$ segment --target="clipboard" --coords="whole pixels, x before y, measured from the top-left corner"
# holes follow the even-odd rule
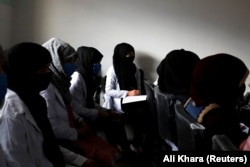
[[[129,113],[130,111],[141,110],[145,107],[146,107],[147,103],[147,95],[141,95],[137,96],[128,96],[124,98],[121,99],[121,106],[122,110],[126,113]]]

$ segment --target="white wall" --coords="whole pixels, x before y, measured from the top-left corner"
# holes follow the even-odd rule
[[[58,37],[68,42],[76,48],[82,45],[92,46],[97,48],[104,54],[103,65],[103,75],[112,62],[112,58],[113,50],[116,44],[122,42],[127,42],[132,44],[135,48],[137,57],[136,62],[145,72],[145,77],[152,81],[157,77],[155,69],[160,61],[170,50],[183,48],[197,53],[201,58],[213,54],[220,52],[224,52],[229,53],[241,58],[247,65],[250,69],[250,2],[249,0],[41,0],[14,0],[14,22],[13,39],[12,44],[25,40],[43,43],[51,37]],[[250,82],[249,77],[247,83]]]
[[[4,48],[9,47],[7,46],[11,45],[11,41],[12,23],[12,10],[11,1],[4,0],[0,0],[0,45]]]

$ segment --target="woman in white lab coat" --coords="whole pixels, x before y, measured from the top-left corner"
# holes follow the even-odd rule
[[[121,114],[125,114],[121,106],[121,99],[127,96],[131,96],[144,95],[146,94],[144,86],[144,80],[143,71],[138,68],[133,62],[135,58],[135,51],[132,45],[125,43],[121,43],[116,45],[114,50],[113,59],[113,64],[108,70],[106,76],[105,92],[104,97],[104,102],[103,107],[109,108],[114,110]],[[134,133],[133,145],[139,148],[135,151],[141,150],[140,144],[142,145],[143,136],[146,130],[146,122],[148,115],[147,106],[145,105],[143,106],[137,106],[136,108],[132,108],[126,111],[126,115],[128,116],[126,120],[128,122],[132,125]]]
[[[45,100],[39,95],[39,91],[45,89],[48,85],[50,81],[50,74],[48,71],[48,64],[52,61],[49,53],[46,49],[39,45],[34,43],[20,43],[11,48],[8,52],[8,66],[7,70],[8,82],[8,88],[6,95],[1,100],[2,102],[0,110],[0,142],[8,167],[60,167],[64,166],[64,162],[63,157],[56,142],[55,138],[46,113],[47,112]],[[3,85],[4,81],[2,76],[1,87],[1,94],[3,91]]]
[[[118,146],[119,149],[127,145],[125,130],[121,121],[120,122],[121,118],[119,114],[112,110],[107,109],[102,107],[96,102],[94,97],[97,91],[100,86],[100,82],[101,62],[103,56],[96,48],[84,46],[82,46],[77,49],[77,57],[75,62],[76,66],[76,70],[71,77],[71,83],[70,90],[72,97],[72,105],[73,111],[80,115],[88,120],[88,124],[99,132],[104,132],[108,142],[114,146]]]
[[[87,125],[83,119],[73,112],[71,103],[72,97],[69,89],[70,87],[70,77],[75,70],[75,63],[76,53],[73,47],[60,39],[56,38],[52,38],[42,45],[49,50],[52,56],[52,64],[50,65],[50,69],[52,72],[52,80],[47,89],[39,93],[45,98],[47,104],[48,110],[48,116],[51,123],[56,137],[60,142],[60,144],[68,149],[86,156],[89,160],[93,159],[98,163],[104,166],[111,166],[114,161],[117,150],[110,145],[105,141],[96,135],[94,131]]]

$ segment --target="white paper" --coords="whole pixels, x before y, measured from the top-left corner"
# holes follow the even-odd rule
[[[123,97],[122,104],[124,104],[129,103],[142,101],[146,101],[147,95],[141,95],[137,96],[128,96],[124,98]]]

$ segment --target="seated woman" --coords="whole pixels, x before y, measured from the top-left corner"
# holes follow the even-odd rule
[[[3,150],[3,157],[6,159],[7,167],[17,167],[21,166],[30,167],[64,167],[64,162],[63,157],[56,142],[55,137],[48,119],[47,116],[47,111],[46,104],[43,98],[39,95],[39,91],[46,89],[50,81],[50,75],[48,66],[52,60],[48,51],[40,45],[33,43],[21,43],[14,46],[8,51],[7,56],[8,65],[7,69],[8,83],[8,90],[7,87],[7,76],[2,72],[3,57],[1,53],[0,69],[1,71],[0,78],[1,88],[0,127],[0,144]]]
[[[76,68],[76,70],[71,77],[71,82],[70,91],[72,95],[72,101],[73,111],[77,112],[79,115],[89,119],[94,120],[99,117],[106,117],[109,115],[108,112],[94,101],[94,95],[97,89],[100,85],[100,80],[98,74],[100,73],[101,69],[101,65],[100,63],[103,57],[103,56],[96,48],[82,46],[77,49],[77,57],[75,62]]]
[[[174,94],[176,98],[180,100],[184,105],[185,103],[189,97],[189,92],[190,82],[192,74],[193,69],[195,65],[200,59],[195,53],[182,49],[178,50],[174,50],[168,53],[164,59],[162,60],[157,68],[158,77],[157,84],[158,85],[161,92],[169,94]]]
[[[205,126],[205,136],[207,149],[211,149],[211,137],[216,134],[223,134],[227,136],[233,143],[238,149],[242,140],[246,138],[240,127],[239,114],[236,109],[236,107],[239,97],[241,97],[244,92],[245,88],[245,81],[249,73],[249,71],[245,64],[238,58],[234,56],[227,54],[222,53],[206,57],[200,60],[196,65],[193,72],[190,87],[191,98],[195,106],[201,107],[201,111],[198,112],[196,117],[197,121]]]
[[[104,132],[107,139],[112,145],[117,146],[121,149],[126,146],[126,140],[125,131],[120,121],[120,115],[113,110],[109,110],[100,106],[99,104],[95,102],[94,97],[100,84],[101,61],[103,56],[96,48],[82,46],[77,49],[77,57],[75,62],[76,66],[76,70],[71,77],[71,83],[70,90],[72,97],[72,107],[73,111],[77,113],[79,116],[84,117],[90,126],[99,131]]]
[[[127,96],[134,96],[146,94],[144,87],[143,71],[136,67],[136,66],[133,62],[135,58],[135,52],[134,47],[127,43],[120,43],[115,46],[113,57],[113,65],[108,69],[106,77],[105,91],[104,98],[105,98],[104,102],[103,107],[114,110],[121,114],[125,113],[122,108],[121,103],[121,99]],[[127,121],[132,125],[134,132],[133,146],[133,149],[135,146],[136,150],[134,151],[142,151],[143,140],[143,136],[146,131],[148,115],[147,107],[145,106],[137,106],[136,108],[132,108],[126,111]]]
[[[158,87],[155,92],[156,96],[157,111],[159,130],[160,136],[171,146],[172,150],[177,150],[176,144],[178,146],[177,133],[177,128],[175,120],[175,114],[174,105],[176,104],[176,100],[179,100],[184,105],[190,95],[189,90],[190,82],[192,74],[193,69],[195,65],[200,59],[195,53],[182,49],[174,50],[170,51],[157,67],[158,79],[157,81]]]
[[[52,56],[52,64],[50,65],[50,69],[52,72],[52,81],[49,85],[47,89],[41,92],[41,94],[45,99],[47,104],[48,110],[48,116],[51,123],[56,137],[61,145],[72,151],[76,152],[96,161],[99,165],[108,167],[113,165],[117,154],[117,150],[110,145],[105,141],[99,137],[95,135],[95,133],[84,121],[84,120],[75,113],[73,113],[71,103],[72,97],[69,90],[71,77],[70,77],[75,70],[75,64],[76,53],[73,47],[67,43],[61,40],[56,38],[52,38],[42,45],[49,50]]]

